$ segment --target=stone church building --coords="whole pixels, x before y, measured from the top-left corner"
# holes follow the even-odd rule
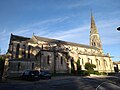
[[[96,26],[95,23],[93,15],[91,15],[90,41],[90,45],[85,45],[76,43],[53,39],[41,37],[34,35],[30,38],[19,36],[11,34],[8,51],[7,53],[9,56],[9,63],[8,67],[9,67],[8,71],[9,75],[12,75],[17,73],[21,73],[25,70],[29,69],[44,70],[48,70],[53,73],[71,73],[71,69],[77,70],[76,62],[79,60],[80,60],[81,69],[84,70],[85,70],[85,63],[87,63],[88,62],[96,65],[96,68],[93,69],[100,72],[112,72],[114,71],[113,64],[111,57],[110,58],[109,54],[105,55],[102,48],[102,45],[98,31]]]

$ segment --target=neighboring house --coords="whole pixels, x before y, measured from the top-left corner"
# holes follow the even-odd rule
[[[74,68],[74,70],[77,70],[77,67],[75,61],[76,63],[79,58],[80,62],[81,68],[83,70],[85,70],[85,63],[89,62],[90,63],[95,64],[96,66],[95,70],[99,71],[100,72],[112,72],[114,71],[113,64],[111,57],[107,54],[106,56],[104,53],[102,47],[102,43],[101,43],[99,34],[94,21],[94,18],[91,14],[91,21],[90,40],[90,45],[86,45],[70,42],[63,41],[59,40],[41,37],[34,35],[30,38],[19,36],[11,34],[9,46],[7,54],[9,55],[9,71],[8,69],[9,75],[13,75],[15,73],[22,73],[24,70],[29,69],[48,70],[53,73],[71,73],[71,68],[75,67]]]

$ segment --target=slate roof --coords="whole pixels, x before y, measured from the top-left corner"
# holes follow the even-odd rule
[[[26,37],[15,35],[11,34],[11,40],[14,41],[25,41],[31,39]]]
[[[62,43],[63,44],[75,46],[88,48],[95,49],[99,49],[97,48],[96,47],[87,45],[81,44],[70,42],[68,42],[60,40],[53,39],[47,38],[36,36],[34,37],[39,41],[45,41],[51,43]]]
[[[38,41],[44,41],[49,43],[53,43],[62,44],[75,46],[88,48],[95,49],[99,49],[97,48],[96,47],[87,45],[81,44],[70,42],[63,41],[61,40],[53,39],[42,37],[37,36],[33,35]],[[11,40],[14,41],[24,41],[28,42],[35,43],[33,39],[31,38],[29,38],[21,36],[11,34]]]

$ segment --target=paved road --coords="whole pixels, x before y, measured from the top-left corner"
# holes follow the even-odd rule
[[[91,77],[78,77],[72,76],[74,77],[67,77],[54,79],[54,78],[50,80],[44,80],[32,82],[20,81],[12,81],[5,83],[7,82],[3,83],[0,83],[0,90],[120,90],[119,83],[114,81],[116,80],[114,77],[114,80],[110,80],[111,78],[112,77],[107,78]],[[117,85],[114,84],[118,83],[117,84]]]

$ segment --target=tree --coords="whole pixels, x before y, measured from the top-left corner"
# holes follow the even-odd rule
[[[80,73],[81,69],[80,60],[78,59],[76,63],[77,67],[77,73]]]
[[[85,65],[85,70],[86,68],[89,74],[93,74],[94,72],[94,68],[95,68],[97,67],[93,64],[87,63]]]
[[[2,77],[4,69],[4,64],[5,60],[1,55],[0,57],[0,80],[2,80]]]
[[[75,70],[74,61],[72,57],[71,64],[71,73],[75,73]]]

